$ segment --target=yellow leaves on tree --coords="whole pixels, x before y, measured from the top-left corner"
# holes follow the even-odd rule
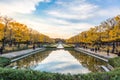
[[[8,25],[7,23],[5,27],[5,22],[2,20],[7,20],[7,18],[4,19],[4,17],[1,17],[0,22],[0,40],[4,39],[3,38],[4,35],[6,38],[6,40],[10,41],[11,40],[15,40],[17,42],[24,42],[28,41],[35,42],[47,42],[52,41],[49,37],[45,35],[40,33],[35,30],[28,28],[27,25],[14,21],[13,20],[9,22],[8,20]]]
[[[66,42],[71,43],[88,43],[103,42],[108,42],[117,41],[118,40],[119,42],[120,38],[120,15],[117,16],[112,19],[106,21],[102,23],[100,23],[102,24],[93,28],[91,28],[87,31],[82,32],[79,34],[70,38],[71,39],[67,39]]]

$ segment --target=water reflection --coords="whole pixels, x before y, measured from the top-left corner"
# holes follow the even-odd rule
[[[77,51],[69,50],[60,49],[58,50],[51,50],[43,52],[38,53],[25,58],[21,60],[15,62],[10,65],[13,66],[18,66],[18,67],[23,69],[24,68],[36,70],[41,71],[53,72],[64,73],[66,74],[67,73],[75,74],[82,73],[96,72],[100,71],[100,65],[106,65],[106,63],[100,60],[84,54],[76,52]]]
[[[89,69],[90,71],[95,72],[101,72],[101,67],[100,69],[101,65],[106,65],[107,63],[101,60],[95,58],[91,56],[85,55],[87,54],[80,53],[76,51],[70,50],[72,51],[68,51],[72,54],[71,55],[75,57],[79,62],[80,63],[85,67]]]
[[[55,72],[61,73],[65,73],[63,74],[69,73],[73,74],[82,73],[89,73],[90,72],[87,68],[82,66],[81,63],[78,62],[68,51],[62,50],[55,50],[57,51],[52,51],[50,55],[44,60],[40,63],[39,62],[38,66],[35,67],[34,70],[38,70],[43,71],[52,72],[57,73]]]
[[[42,53],[37,53],[33,55],[27,57],[21,60],[15,62],[10,65],[11,66],[18,66],[18,68],[29,68],[30,69],[35,67],[36,66],[49,55],[51,51],[49,50],[50,51],[40,52]]]

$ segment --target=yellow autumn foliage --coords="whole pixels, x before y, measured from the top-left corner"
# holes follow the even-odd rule
[[[87,31],[81,32],[81,33],[70,38],[65,41],[68,43],[88,43],[103,42],[107,42],[120,41],[120,15],[117,16],[111,19],[104,22],[98,26],[97,26],[93,28],[91,28]]]
[[[17,42],[24,42],[28,41],[35,42],[52,42],[52,39],[45,35],[38,32],[38,31],[28,28],[28,26],[24,24],[17,22],[13,20],[9,20],[9,18],[6,18],[1,16],[0,19],[0,41],[2,41],[2,40],[5,36],[6,40],[10,41],[8,40],[15,40]]]

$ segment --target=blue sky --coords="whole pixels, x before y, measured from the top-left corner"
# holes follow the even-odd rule
[[[120,14],[120,4],[119,0],[80,0],[0,0],[0,15],[6,15],[18,21],[27,25],[29,25],[27,26],[36,30],[53,38],[68,38],[83,31],[87,30],[92,27],[99,25],[102,21],[104,21],[109,18],[111,18],[115,16]]]

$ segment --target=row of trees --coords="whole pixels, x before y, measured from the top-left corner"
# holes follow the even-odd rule
[[[2,47],[6,46],[5,45],[5,44],[9,44],[11,46],[14,44],[18,44],[19,47],[19,44],[24,43],[28,44],[27,45],[35,43],[51,43],[53,40],[47,36],[38,32],[39,31],[34,30],[30,28],[28,28],[28,26],[24,24],[18,22],[8,17],[6,17],[0,16],[0,42],[2,43]]]
[[[103,44],[112,45],[113,49],[112,51],[114,54],[116,45],[119,45],[120,37],[120,15],[119,15],[115,17],[107,20],[103,22],[98,26],[96,26],[92,28],[89,29],[89,30],[82,32],[81,33],[70,38],[65,41],[68,43],[77,43],[90,44],[94,45],[96,44],[100,46]]]

